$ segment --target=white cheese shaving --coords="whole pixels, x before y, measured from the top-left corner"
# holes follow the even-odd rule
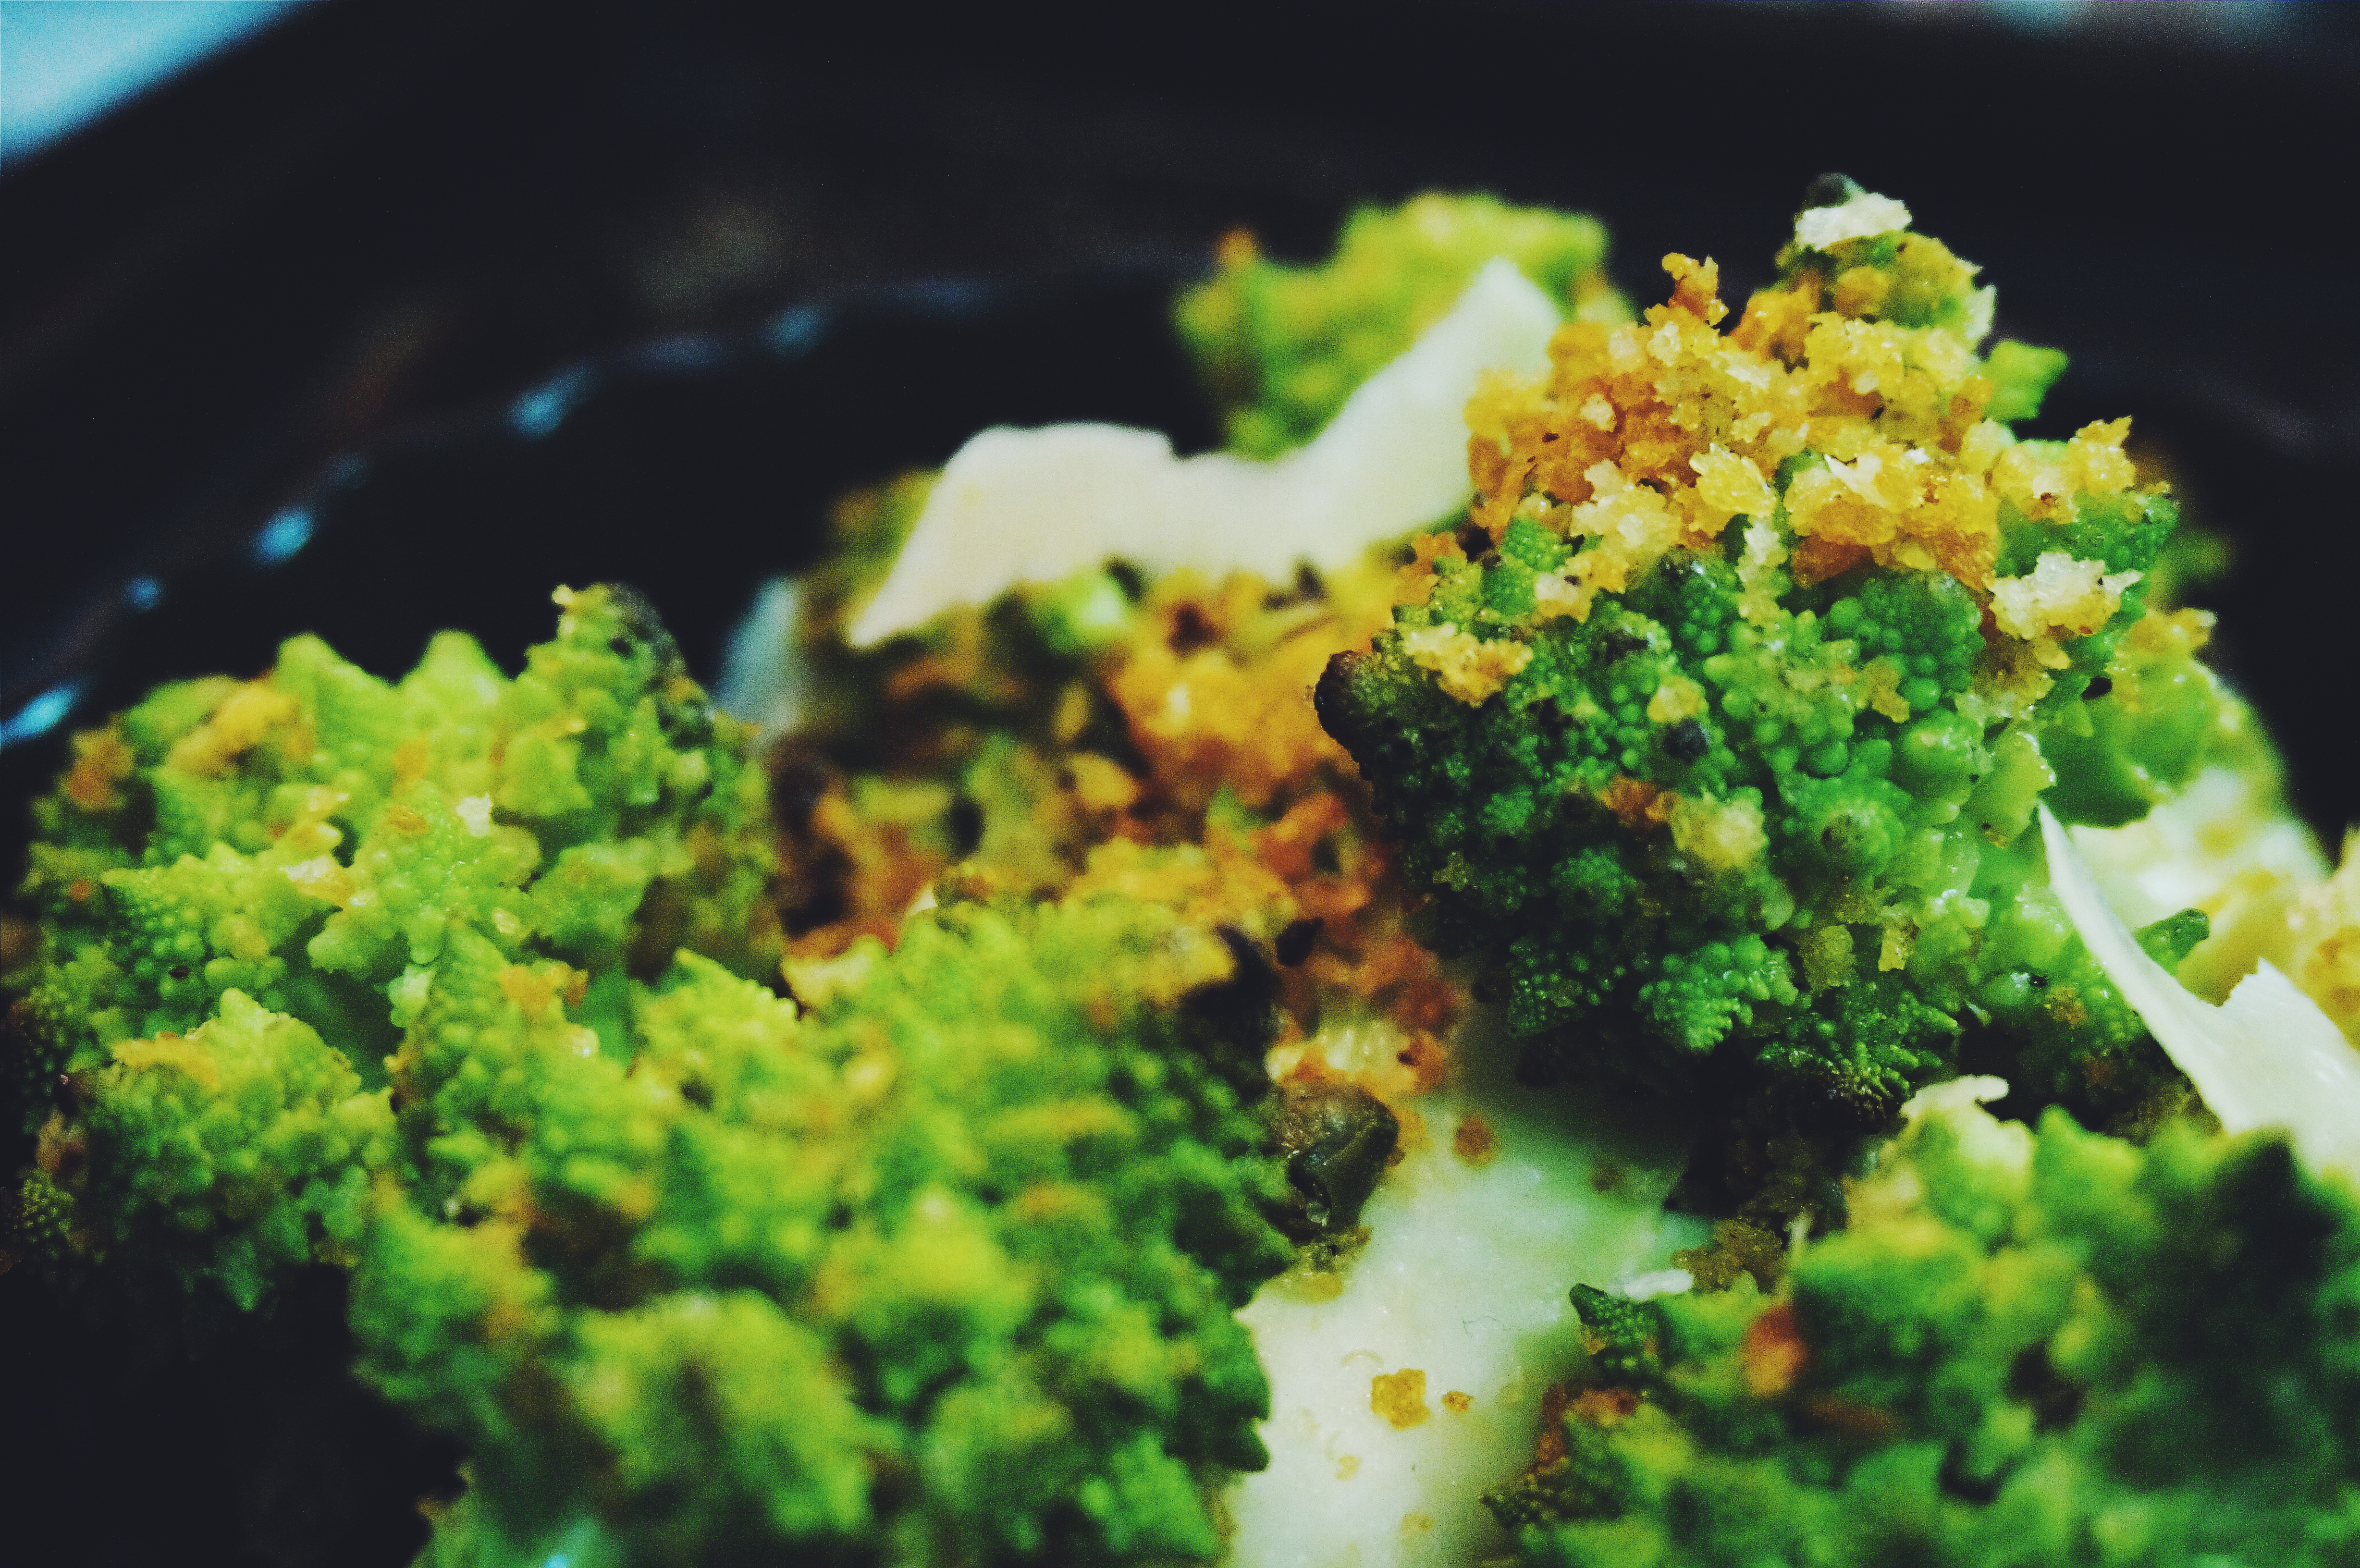
[[[1691,1272],[1686,1269],[1670,1268],[1633,1275],[1618,1282],[1612,1292],[1631,1301],[1643,1301],[1666,1296],[1683,1294],[1694,1288],[1695,1280]]]
[[[1321,434],[1305,447],[1266,463],[1219,453],[1178,458],[1163,434],[1098,423],[983,430],[952,456],[887,580],[850,628],[848,641],[860,648],[917,626],[956,604],[986,603],[1016,583],[1054,582],[1119,555],[1154,574],[1185,566],[1244,570],[1284,580],[1300,559],[1324,568],[1348,565],[1371,546],[1449,514],[1470,495],[1463,410],[1486,369],[1538,374],[1559,316],[1550,298],[1503,258],[1487,263],[1451,310],[1401,355],[1359,387]]]
[[[1824,250],[1842,242],[1907,229],[1912,220],[1909,210],[1898,200],[1861,190],[1841,204],[1807,209],[1797,219],[1795,233],[1797,242],[1807,248]]]
[[[1899,1113],[1906,1122],[1914,1123],[1931,1113],[1955,1111],[1987,1104],[2005,1097],[2010,1090],[2006,1081],[1994,1075],[1963,1075],[1920,1089],[1903,1103]]]
[[[2182,985],[2208,1001],[2224,1001],[2234,985],[2262,958],[2291,972],[2296,950],[2289,917],[2303,890],[2325,882],[2331,869],[2308,827],[2285,811],[2274,776],[2261,766],[2215,764],[2135,822],[2113,829],[2074,824],[2068,831],[2106,900],[2133,930],[2188,908],[2202,908],[2211,919],[2212,931],[2176,972]]]
[[[2266,960],[2217,1007],[2195,996],[2143,950],[2106,901],[2067,832],[2044,804],[2039,811],[2051,885],[2092,954],[2229,1132],[2283,1127],[2299,1154],[2314,1171],[2338,1171],[2360,1178],[2360,1057],[2322,1010]]]
[[[2027,641],[2055,628],[2074,636],[2087,636],[2109,620],[2119,608],[2124,593],[2143,577],[2136,570],[2106,575],[2103,561],[2077,559],[2063,551],[2042,552],[2032,574],[1994,579],[1992,589],[1992,605],[1996,625],[2009,635]]]

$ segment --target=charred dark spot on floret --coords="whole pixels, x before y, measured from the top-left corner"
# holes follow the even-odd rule
[[[1847,174],[1830,171],[1815,176],[1806,186],[1799,204],[1802,211],[1841,206],[1862,192],[1862,187]]]
[[[1109,560],[1103,569],[1130,603],[1136,604],[1143,599],[1147,585],[1145,575],[1136,564],[1123,558],[1117,557]]]
[[[1399,1121],[1382,1102],[1354,1084],[1329,1080],[1284,1083],[1273,1104],[1273,1138],[1292,1192],[1292,1202],[1274,1223],[1295,1241],[1351,1229],[1398,1143]]]
[[[658,722],[668,742],[682,748],[709,745],[715,735],[714,709],[703,688],[692,677],[678,645],[651,600],[640,591],[626,583],[609,583],[591,591],[585,597],[596,596],[622,630],[607,638],[606,647],[617,658],[635,663],[644,659],[646,689],[656,702]]]
[[[1265,609],[1281,609],[1291,605],[1323,603],[1328,597],[1327,584],[1317,571],[1307,561],[1298,561],[1295,576],[1290,585],[1283,590],[1275,590],[1266,594],[1263,603]]]
[[[2009,1473],[2005,1466],[1985,1475],[1974,1475],[1966,1468],[1963,1451],[1955,1450],[1947,1455],[1937,1477],[1939,1486],[1944,1495],[1976,1507],[1984,1507],[1995,1501]]]
[[[1175,653],[1184,656],[1219,642],[1221,635],[1199,605],[1185,600],[1175,607],[1172,618],[1169,644]]]
[[[1592,644],[1598,662],[1611,666],[1634,655],[1647,652],[1651,646],[1649,638],[1643,633],[1619,623],[1601,632]]]
[[[1704,559],[1688,546],[1675,546],[1665,553],[1655,569],[1655,576],[1660,586],[1676,592],[1691,582],[1709,581],[1712,575]]]
[[[1326,732],[1340,745],[1356,753],[1363,729],[1351,690],[1356,668],[1366,656],[1348,649],[1331,657],[1314,689],[1313,701],[1316,714]]]
[[[2046,1432],[2070,1426],[2081,1409],[2087,1389],[2059,1373],[2049,1356],[2046,1344],[2033,1345],[2018,1355],[2010,1365],[2005,1389],[2008,1397],[2031,1407],[2035,1414],[2035,1431]]]
[[[1215,1068],[1251,1095],[1261,1092],[1267,1081],[1262,1056],[1278,1031],[1281,977],[1269,954],[1240,929],[1225,923],[1213,931],[1230,956],[1233,967],[1229,978],[1192,990],[1181,1002],[1185,1037]]]
[[[636,644],[652,657],[660,669],[680,660],[679,649],[653,601],[639,589],[625,583],[610,582],[605,584],[607,601],[623,627],[625,636],[613,640]],[[619,656],[628,656],[625,647],[614,648]]]
[[[985,827],[984,807],[970,795],[962,793],[954,799],[945,816],[945,826],[950,837],[950,846],[953,858],[963,858],[973,854],[982,842]]]
[[[678,950],[688,938],[694,915],[693,894],[676,879],[666,877],[651,881],[634,916],[634,926],[625,960],[626,973],[643,983],[654,983],[669,969]]]
[[[1674,724],[1665,733],[1664,745],[1666,753],[1680,763],[1693,763],[1704,757],[1710,747],[1710,735],[1701,722],[1694,718],[1688,718]]]
[[[782,831],[798,833],[807,828],[819,802],[838,780],[836,770],[822,755],[786,743],[774,749],[770,759],[770,796],[774,819]]]
[[[1274,939],[1273,952],[1276,963],[1283,967],[1293,967],[1303,964],[1312,953],[1325,923],[1322,917],[1306,917],[1290,922]]]

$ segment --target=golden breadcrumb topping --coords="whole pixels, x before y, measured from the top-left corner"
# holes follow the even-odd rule
[[[1443,533],[1420,541],[1406,570],[1380,554],[1351,569],[1279,584],[1242,572],[1218,579],[1182,570],[1140,586],[1113,638],[1050,674],[1012,629],[1061,589],[951,612],[924,635],[835,669],[831,630],[858,594],[847,571],[813,582],[810,656],[857,700],[823,712],[773,757],[792,984],[817,996],[859,936],[895,943],[906,913],[945,894],[1076,900],[1111,896],[1167,905],[1201,932],[1228,928],[1275,956],[1280,1030],[1272,1067],[1289,1082],[1349,1082],[1401,1114],[1403,1148],[1426,1136],[1410,1101],[1440,1086],[1449,1072],[1445,1040],[1464,1005],[1463,988],[1404,927],[1404,895],[1350,759],[1321,726],[1307,695],[1333,654],[1369,646],[1402,589],[1459,544]],[[909,480],[847,499],[836,518],[848,555],[884,539],[923,501],[924,486]],[[1219,979],[1235,956],[1218,942],[1186,956],[1192,980]],[[1467,659],[1469,681],[1491,680],[1490,662],[1527,650],[1493,643]],[[966,811],[971,843],[953,825]]]
[[[1890,271],[1857,267],[1834,278],[1807,265],[1786,288],[1758,293],[1729,332],[1714,262],[1666,256],[1674,293],[1634,325],[1571,321],[1555,335],[1548,374],[1536,381],[1495,375],[1469,407],[1477,519],[1498,541],[1515,516],[1532,517],[1580,546],[1560,580],[1541,588],[1543,611],[1586,619],[1597,593],[1617,593],[1676,544],[1711,550],[1734,517],[1749,517],[1738,562],[1754,620],[1771,613],[1769,573],[1783,564],[1806,585],[1869,561],[1889,568],[1941,569],[1995,603],[2003,632],[2030,642],[2104,620],[2135,574],[2101,577],[2063,551],[2026,579],[1994,580],[2002,500],[2030,518],[2070,521],[2077,498],[2122,492],[2136,477],[2122,447],[2129,421],[2091,424],[2064,444],[2020,443],[1987,412],[1994,390],[1966,334],[1951,327],[1857,319]],[[1780,506],[1779,468],[1800,458],[1782,495],[1791,550],[1768,521]],[[1939,242],[1909,234],[1899,245],[1939,252]]]

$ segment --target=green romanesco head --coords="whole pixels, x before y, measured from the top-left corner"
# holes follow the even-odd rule
[[[16,1024],[36,1052],[23,1109],[40,1148],[9,1206],[13,1247],[124,1300],[264,1305],[296,1268],[347,1269],[359,1375],[402,1409],[465,1443],[471,1488],[439,1521],[429,1562],[698,1563],[776,1557],[953,1563],[1196,1562],[1218,1554],[1218,1486],[1266,1459],[1253,1431],[1269,1394],[1234,1309],[1293,1255],[1266,1218],[1285,1198],[1260,1116],[1205,1045],[1196,999],[1234,983],[1240,961],[1222,937],[1136,898],[1034,908],[960,902],[799,975],[812,1011],[779,994],[768,798],[735,723],[709,708],[647,609],[626,593],[561,593],[561,629],[512,681],[455,635],[390,686],[298,638],[262,680],[171,686],[79,745],[75,769],[44,805],[27,892],[44,921]]]
[[[694,1563],[760,1552],[941,1563],[1194,1562],[1220,1547],[1208,1497],[1226,1475],[1265,1463],[1252,1423],[1267,1413],[1267,1387],[1233,1309],[1293,1254],[1262,1216],[1284,1180],[1258,1152],[1261,1127],[1211,1068],[1178,1045],[1175,991],[1195,982],[1219,944],[1151,905],[1111,903],[1003,912],[967,904],[913,922],[892,954],[870,941],[835,963],[831,997],[812,1015],[710,962],[685,955],[659,985],[633,988],[630,1059],[602,1054],[568,1020],[561,976],[512,964],[473,936],[457,942],[396,1067],[421,1185],[382,1204],[356,1261],[352,1313],[363,1378],[467,1444],[474,1488],[434,1550],[462,1561],[525,1565],[585,1539],[619,1562]]]
[[[765,896],[773,855],[762,778],[742,757],[742,728],[710,707],[652,612],[632,593],[604,587],[560,593],[561,628],[511,681],[463,633],[436,636],[416,670],[390,684],[349,665],[315,637],[290,640],[270,672],[249,683],[215,679],[170,684],[76,745],[76,766],[36,811],[38,832],[21,893],[42,919],[41,953],[16,1015],[29,1041],[20,1104],[34,1122],[48,1115],[59,1081],[105,1068],[118,1041],[189,1035],[216,1013],[229,991],[309,1023],[375,1087],[451,931],[478,929],[508,953],[563,959],[596,975],[595,1026],[619,1029],[625,975],[656,976],[683,943],[751,975],[776,964],[779,935]]]
[[[1348,219],[1330,260],[1301,268],[1268,261],[1242,232],[1224,242],[1215,276],[1179,299],[1176,326],[1221,409],[1229,448],[1249,457],[1273,458],[1317,435],[1358,386],[1406,349],[1453,305],[1483,264],[1501,256],[1512,261],[1569,313],[1608,321],[1628,319],[1628,307],[1604,278],[1607,233],[1590,216],[1511,206],[1487,196],[1425,194],[1397,208],[1363,207]]]
[[[1914,1086],[1956,1072],[1962,1051],[2010,1076],[2028,1097],[2115,1114],[2161,1093],[2173,1073],[2049,896],[2032,811],[2042,794],[2067,819],[2111,825],[2136,819],[2213,759],[2253,750],[2251,721],[2195,659],[2204,618],[2146,611],[2147,574],[2178,516],[2169,495],[2137,486],[2119,421],[2058,441],[2018,441],[1993,409],[2027,411],[2056,366],[2020,344],[1978,353],[1989,300],[1947,248],[1902,228],[1851,234],[1806,212],[1784,278],[1724,333],[1713,265],[1670,256],[1674,298],[1632,327],[1576,322],[1559,332],[1545,379],[1496,383],[1470,407],[1477,501],[1466,529],[1420,541],[1389,631],[1331,664],[1316,694],[1321,718],[1372,785],[1413,883],[1433,893],[1436,937],[1498,965],[1530,1072],[1607,1071],[1676,1090],[1705,1081],[1765,1091],[1807,1125],[1876,1128]]]
[[[2360,1279],[2360,1213],[2347,1189],[2303,1175],[2282,1140],[2208,1137],[2178,1123],[2144,1148],[2086,1132],[2053,1106],[2037,1130],[1994,1119],[1961,1094],[1941,1092],[1855,1192],[1851,1227],[1803,1248],[1775,1299],[1751,1287],[1645,1303],[1664,1341],[1661,1366],[1588,1374],[1600,1393],[1572,1398],[1553,1457],[1492,1495],[1527,1563],[1660,1568],[1736,1562],[1898,1563],[1955,1568],[2034,1563],[2344,1563],[2360,1543],[2360,1371],[2348,1354]]]

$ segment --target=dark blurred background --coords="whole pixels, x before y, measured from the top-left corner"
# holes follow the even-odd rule
[[[1614,232],[1617,278],[1642,304],[1663,296],[1655,259],[1672,248],[1720,259],[1729,299],[1765,280],[1805,183],[1832,169],[1895,196],[2000,286],[2000,330],[2073,354],[2037,434],[2127,411],[2240,565],[2204,599],[2223,613],[2222,658],[2284,740],[2301,806],[2331,842],[2360,811],[2345,667],[2358,640],[2349,593],[2360,419],[2347,166],[2360,145],[2360,6],[2334,4],[1839,4],[1361,0],[1360,5],[718,7],[645,0],[314,0],[93,123],[0,163],[0,801],[12,877],[25,800],[59,763],[63,732],[169,675],[260,670],[280,637],[316,626],[371,669],[404,669],[436,625],[471,626],[508,662],[548,626],[552,584],[620,576],[651,593],[705,677],[762,577],[806,561],[830,495],[948,453],[981,423],[1093,417],[1157,424],[1202,444],[1211,427],[1162,327],[1165,301],[1234,225],[1295,258],[1319,254],[1351,205],[1445,186],[1596,212]],[[410,1504],[447,1480],[450,1457],[336,1380],[340,1313],[329,1281],[201,1367],[167,1352],[144,1359],[58,1312],[22,1271],[0,1279],[0,1421],[23,1453],[0,1469],[0,1563],[403,1563],[422,1533]]]

